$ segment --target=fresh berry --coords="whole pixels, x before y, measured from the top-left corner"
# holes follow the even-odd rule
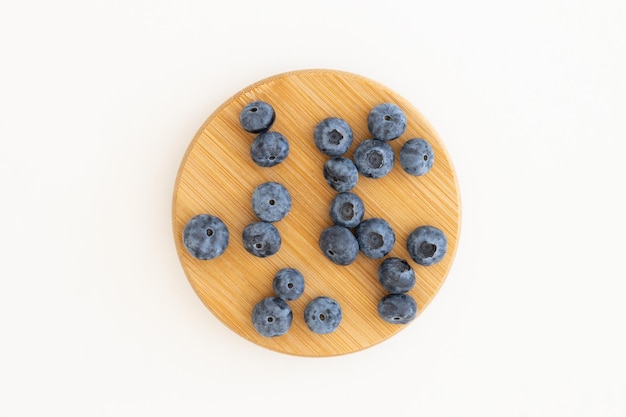
[[[275,112],[271,105],[263,101],[253,101],[245,106],[240,113],[240,123],[244,130],[253,133],[260,133],[269,130],[275,120]]]
[[[408,236],[407,243],[407,249],[412,259],[417,263],[424,266],[430,266],[440,261],[445,256],[447,249],[447,239],[443,231],[433,226],[422,226],[417,228]]]
[[[318,149],[325,154],[332,156],[339,156],[345,153],[350,146],[353,140],[353,131],[345,120],[335,117],[330,117],[321,121],[316,127],[314,131],[314,137],[315,143]]]
[[[387,322],[394,324],[407,324],[415,318],[417,314],[417,305],[414,299],[409,295],[405,293],[400,294],[389,294],[385,296],[379,301],[377,310],[380,317]]]
[[[321,250],[327,258],[337,265],[348,265],[355,261],[358,253],[359,247],[356,239],[352,232],[346,227],[336,225],[327,228],[320,234],[319,245]]]
[[[407,141],[402,147],[399,154],[400,163],[405,172],[411,175],[418,176],[426,174],[432,167],[434,163],[434,153],[432,147],[426,140],[419,138],[415,138]]]
[[[359,144],[354,153],[354,163],[359,173],[369,178],[381,178],[388,174],[392,169],[394,164],[394,152],[392,147],[385,142],[375,139],[367,139]]]
[[[386,220],[379,218],[370,218],[361,222],[357,227],[355,233],[360,251],[367,257],[375,259],[381,258],[387,255],[391,250],[395,243],[395,234],[391,226]]]
[[[277,165],[285,160],[289,153],[289,144],[286,138],[278,132],[272,131],[259,134],[252,143],[250,150],[251,157],[256,164],[262,167],[272,167]]]
[[[244,246],[247,251],[255,256],[263,258],[275,254],[280,249],[281,243],[281,238],[277,229],[272,223],[266,222],[255,222],[246,226],[243,230],[242,237]]]
[[[333,199],[330,204],[329,212],[331,220],[337,225],[352,228],[356,227],[363,219],[365,210],[363,200],[355,194],[351,192],[343,192],[336,195]]]
[[[291,209],[292,203],[291,197],[288,191],[283,185],[276,182],[266,182],[256,187],[252,195],[252,207],[255,214],[260,220],[268,222],[275,222],[281,220],[288,214]]]
[[[405,114],[398,106],[392,103],[382,103],[382,104],[375,106],[370,112],[367,120],[368,128],[373,137],[380,140],[387,141],[395,139],[401,136],[406,129],[407,121]]]
[[[321,296],[310,301],[305,308],[304,313],[304,318],[307,325],[313,333],[322,334],[326,334],[334,332],[338,327],[342,319],[342,310],[338,302],[331,298],[325,296]]]
[[[187,223],[183,231],[183,243],[188,252],[195,258],[203,260],[209,260],[215,258],[223,253],[227,248],[229,241],[229,232],[225,224],[220,218],[206,214],[199,214],[190,219]]]
[[[391,294],[398,294],[410,291],[414,286],[416,281],[414,272],[410,265],[405,260],[395,257],[391,257],[384,260],[379,267],[377,272],[378,280],[379,282],[386,291]]]
[[[273,280],[273,289],[276,295],[283,300],[292,301],[298,299],[303,294],[305,286],[303,275],[297,269],[291,268],[283,268],[276,274]]]
[[[331,188],[338,192],[346,192],[355,187],[358,180],[358,171],[351,159],[344,157],[333,157],[325,162],[323,169],[324,177]]]
[[[252,314],[252,323],[258,333],[265,337],[273,337],[283,335],[290,329],[293,318],[293,314],[289,305],[283,299],[276,297],[267,297],[258,302],[253,309]]]

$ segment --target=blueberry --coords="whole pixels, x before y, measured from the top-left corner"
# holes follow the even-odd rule
[[[432,147],[426,140],[419,138],[415,138],[407,141],[401,148],[399,156],[400,164],[406,173],[416,176],[420,176],[425,174],[432,168],[434,161],[434,153]]]
[[[410,265],[404,260],[399,258],[391,257],[384,260],[379,267],[377,272],[378,280],[379,282],[386,291],[391,294],[398,294],[410,291],[414,286],[416,281],[414,272]]]
[[[331,202],[329,212],[331,220],[337,225],[349,228],[357,227],[363,218],[365,209],[363,201],[355,194],[351,192],[343,192],[336,195]]]
[[[353,131],[345,120],[335,117],[330,117],[321,121],[316,127],[314,131],[314,137],[315,143],[318,149],[325,154],[332,156],[339,156],[346,153],[353,140]]]
[[[361,222],[357,227],[355,232],[360,251],[367,257],[375,259],[381,258],[387,255],[391,250],[395,243],[395,234],[389,223],[383,219],[379,218],[371,218]]]
[[[199,214],[190,219],[187,223],[183,231],[183,243],[188,252],[195,258],[203,260],[209,260],[215,258],[223,253],[227,248],[229,241],[229,232],[225,224],[220,218],[207,214]]]
[[[379,301],[377,310],[380,317],[387,322],[394,324],[407,324],[415,318],[417,314],[417,305],[414,299],[408,294],[403,293],[401,294],[389,294],[385,296]]]
[[[348,265],[355,261],[358,253],[359,247],[356,239],[352,232],[346,227],[334,225],[327,228],[320,234],[319,245],[321,250],[329,260],[338,265]]]
[[[356,166],[349,158],[341,157],[333,157],[325,162],[323,169],[324,176],[328,184],[337,192],[346,192],[355,187],[358,180],[358,172]]]
[[[293,314],[289,305],[283,300],[277,297],[267,297],[258,302],[253,309],[252,314],[252,322],[254,327],[262,336],[269,337],[273,337],[283,335],[290,329],[293,318]]]
[[[334,332],[338,327],[342,319],[342,311],[339,303],[330,297],[322,296],[315,298],[306,305],[304,312],[304,318],[307,325],[313,333],[322,334],[326,334]]]
[[[275,254],[280,249],[281,243],[281,238],[277,229],[272,223],[266,222],[257,222],[247,225],[243,230],[242,237],[244,246],[247,251],[255,256],[263,258]]]
[[[438,262],[444,257],[447,250],[447,239],[443,231],[433,226],[422,226],[417,228],[408,236],[407,243],[407,249],[412,259],[417,263],[424,266],[429,266]]]
[[[257,136],[251,145],[250,152],[251,157],[256,164],[262,167],[272,167],[284,161],[287,157],[289,153],[289,144],[286,138],[282,134],[272,131],[262,133]]]
[[[390,172],[394,164],[394,152],[390,145],[380,140],[374,139],[367,139],[359,144],[354,153],[354,163],[359,173],[369,178],[382,178]]]
[[[287,189],[282,185],[276,182],[267,182],[257,186],[252,195],[252,207],[255,214],[260,220],[268,222],[275,222],[281,220],[288,214],[291,209],[292,204],[291,197]]]
[[[305,286],[303,275],[297,269],[291,268],[283,268],[276,274],[273,280],[273,290],[278,297],[284,300],[290,301],[298,299],[303,294]]]
[[[253,133],[260,133],[269,130],[275,120],[275,112],[271,105],[263,101],[253,101],[246,105],[242,110],[240,114],[240,123],[244,130]]]
[[[367,120],[368,128],[373,137],[380,140],[387,141],[395,139],[402,135],[406,129],[407,121],[405,114],[398,106],[392,103],[382,103],[382,104],[375,106],[370,112]]]

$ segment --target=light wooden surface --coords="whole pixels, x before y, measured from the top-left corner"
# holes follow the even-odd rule
[[[395,102],[405,111],[408,121],[406,133],[390,143],[396,153],[396,163],[391,173],[382,179],[370,179],[360,176],[354,191],[363,199],[366,209],[365,218],[380,217],[390,222],[396,234],[396,243],[390,255],[408,260],[417,275],[416,286],[408,293],[416,299],[420,314],[436,295],[452,265],[459,237],[461,214],[458,182],[447,151],[434,130],[414,106],[401,96],[376,82],[354,74],[327,70],[304,70],[277,75],[261,81],[237,93],[210,116],[193,139],[182,161],[176,182],[173,201],[173,226],[175,243],[183,269],[192,287],[209,310],[228,327],[249,341],[278,352],[302,356],[331,356],[351,353],[380,343],[410,325],[391,325],[377,317],[377,302],[385,293],[377,281],[376,272],[381,260],[368,259],[360,253],[355,262],[348,266],[336,266],[325,258],[319,249],[318,240],[321,231],[331,223],[328,213],[330,201],[336,193],[325,182],[321,168],[327,157],[314,146],[313,133],[315,125],[325,117],[334,116],[344,118],[354,130],[354,141],[346,156],[351,157],[359,142],[370,137],[367,128],[367,116],[370,109],[381,102]],[[279,253],[266,258],[256,258],[243,248],[241,234],[246,225],[256,220],[251,207],[251,195],[256,186],[267,181],[280,182],[288,188],[293,200],[292,211],[276,225],[283,239]],[[297,268],[304,274],[306,287],[303,296],[289,303],[294,315],[292,327],[285,335],[269,338],[261,337],[251,324],[251,310],[260,299],[272,295],[272,278],[283,267]],[[248,102],[259,99],[269,103],[276,109],[276,121],[271,130],[281,132],[289,140],[290,154],[283,163],[271,168],[257,167],[248,152],[255,135],[244,131],[239,124],[239,112]],[[202,261],[192,258],[182,245],[182,230],[189,219],[199,213],[213,214],[223,219],[230,231],[230,243],[224,254],[214,260]],[[449,251],[441,263],[428,267],[419,266],[411,260],[406,249],[406,238],[414,228],[426,224],[437,226],[447,234]],[[342,305],[343,321],[333,334],[317,335],[308,330],[303,318],[304,308],[310,300],[321,295],[331,296]],[[412,177],[401,169],[397,156],[402,143],[414,137],[426,138],[434,148],[435,163],[431,171],[423,177]]]

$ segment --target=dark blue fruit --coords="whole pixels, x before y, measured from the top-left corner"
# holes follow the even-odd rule
[[[292,301],[298,299],[303,294],[305,286],[304,277],[297,269],[291,268],[283,268],[276,274],[273,280],[273,289],[276,295],[283,300]]]
[[[355,194],[351,192],[343,192],[336,195],[333,199],[330,204],[329,212],[331,220],[337,225],[352,228],[356,227],[361,221],[363,219],[365,210],[363,200]]]
[[[281,243],[281,238],[277,229],[272,223],[266,222],[257,222],[247,225],[243,230],[242,237],[244,246],[247,251],[255,256],[263,258],[275,254],[280,249]]]
[[[359,144],[354,153],[354,163],[359,173],[369,178],[381,178],[388,174],[392,169],[394,164],[394,152],[390,145],[380,140],[374,139],[367,139]]]
[[[379,218],[370,218],[361,222],[357,227],[355,233],[360,251],[367,257],[375,259],[381,258],[387,255],[391,250],[395,243],[395,234],[389,223],[383,219]]]
[[[412,259],[417,263],[424,266],[430,266],[440,261],[445,256],[447,249],[447,239],[442,230],[432,226],[422,226],[417,228],[408,236],[407,243],[407,249]]]
[[[245,106],[240,113],[240,123],[244,130],[253,133],[260,133],[269,130],[275,120],[275,112],[271,105],[262,101],[253,101]]]
[[[380,140],[387,141],[395,139],[402,135],[406,129],[407,121],[405,114],[398,106],[392,103],[382,103],[382,104],[375,106],[370,112],[367,120],[368,128],[373,137]]]
[[[321,250],[327,258],[337,265],[348,265],[355,261],[358,254],[359,247],[356,238],[348,228],[336,225],[327,228],[320,234],[319,245]]]
[[[287,157],[289,153],[289,144],[286,138],[278,132],[271,131],[259,134],[252,143],[250,151],[251,157],[256,164],[262,167],[272,167],[284,161]]]
[[[377,310],[380,317],[387,322],[394,324],[407,324],[415,318],[417,314],[417,305],[414,299],[409,295],[404,293],[402,294],[389,294],[385,296],[379,301]]]
[[[356,166],[349,158],[341,157],[333,157],[325,162],[323,169],[324,176],[328,184],[337,192],[346,192],[355,187],[358,180],[358,172]]]
[[[314,138],[317,148],[322,152],[331,156],[339,156],[345,153],[350,146],[353,140],[353,131],[345,120],[335,117],[330,117],[321,121],[316,127],[314,131]]]
[[[252,195],[252,207],[255,214],[260,220],[268,222],[275,222],[281,220],[290,212],[292,205],[291,197],[287,189],[282,185],[276,182],[267,182],[257,186]]]
[[[252,314],[252,323],[255,328],[262,336],[269,337],[273,337],[283,335],[290,329],[293,318],[293,314],[289,305],[283,300],[277,297],[267,297],[258,302],[253,309]]]
[[[410,265],[404,260],[396,257],[392,257],[384,260],[379,267],[377,272],[378,280],[379,282],[386,291],[391,294],[398,294],[410,291],[414,286],[416,281],[414,272]]]
[[[203,260],[209,260],[215,258],[223,253],[227,248],[229,241],[229,232],[225,224],[220,218],[206,214],[199,214],[190,219],[187,223],[183,231],[183,243],[188,252],[195,258]]]
[[[331,298],[325,296],[321,296],[314,299],[305,307],[304,314],[305,321],[310,330],[318,334],[326,334],[334,332],[338,327],[342,319],[342,311],[338,302]]]
[[[401,148],[399,156],[400,164],[406,173],[416,176],[420,176],[426,174],[432,167],[434,163],[434,153],[432,147],[426,140],[419,138],[414,138],[406,142]]]

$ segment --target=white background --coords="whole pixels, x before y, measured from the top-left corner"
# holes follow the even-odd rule
[[[0,416],[337,415],[504,416],[626,416],[625,266],[626,42],[626,2],[616,0],[503,2],[494,0],[409,2],[275,1],[0,1],[0,254]],[[386,85],[411,101],[435,127],[449,151],[458,173],[463,207],[462,236],[453,267],[441,291],[416,322],[386,342],[358,353],[332,358],[298,358],[254,346],[224,326],[202,304],[186,280],[175,251],[171,222],[171,201],[176,173],[188,144],[202,123],[220,104],[251,83],[280,72],[307,68],[330,68],[358,73]]]

